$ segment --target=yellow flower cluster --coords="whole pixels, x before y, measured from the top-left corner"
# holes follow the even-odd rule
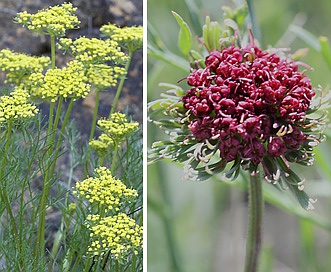
[[[138,129],[139,123],[135,122],[129,122],[124,114],[118,112],[112,114],[109,120],[105,119],[102,119],[97,122],[98,125],[103,132],[99,137],[98,140],[93,140],[88,143],[97,153],[103,153],[107,151],[108,147],[113,148],[118,147],[126,137]]]
[[[74,14],[77,8],[74,8],[71,3],[65,3],[60,6],[54,6],[47,9],[41,10],[34,14],[30,14],[25,11],[18,13],[15,21],[22,24],[32,31],[43,34],[60,37],[65,35],[65,31],[68,29],[73,29],[78,27],[79,23],[78,17]]]
[[[119,180],[111,176],[111,171],[104,167],[100,167],[95,170],[96,174],[96,177],[91,177],[84,180],[76,183],[76,188],[73,193],[77,195],[79,198],[83,198],[87,199],[91,203],[96,203],[100,208],[105,207],[107,211],[112,210],[119,211],[121,205],[125,202],[130,202],[134,200],[138,195],[136,190],[127,188],[126,185]]]
[[[43,57],[31,56],[26,54],[14,52],[8,49],[4,49],[0,51],[0,67],[1,71],[5,71],[7,74],[7,78],[6,83],[9,82],[19,84],[28,76],[33,73],[42,72],[44,68],[50,65],[50,57]]]
[[[95,38],[90,39],[85,37],[81,37],[73,41],[73,40],[68,38],[64,38],[60,39],[60,43],[59,48],[63,50],[69,51],[75,58],[75,59],[80,61],[86,65],[90,65],[104,63],[110,61],[121,64],[127,60],[127,56],[122,52],[117,42],[109,40],[103,40]]]
[[[102,255],[110,250],[110,252],[114,258],[118,259],[126,256],[132,249],[135,254],[138,254],[138,250],[142,248],[142,242],[143,228],[135,223],[135,221],[123,213],[114,216],[102,218],[98,215],[89,215],[87,219],[87,227],[91,230],[90,236],[91,240],[91,244],[88,249],[88,252],[94,255]]]
[[[114,41],[118,42],[123,48],[128,50],[131,52],[138,50],[142,45],[143,41],[143,30],[142,26],[136,26],[126,27],[120,28],[115,25],[111,24],[101,26],[100,30],[103,34],[107,36]]]
[[[3,122],[10,121],[14,122],[19,121],[23,121],[31,118],[38,113],[38,108],[34,105],[30,104],[28,101],[29,96],[27,92],[17,87],[13,92],[11,92],[9,96],[0,96],[0,123],[5,123]]]
[[[116,66],[109,66],[105,64],[99,64],[97,65],[92,65],[88,68],[86,76],[87,76],[88,80],[88,82],[96,88],[96,89],[101,90],[111,86],[116,86],[117,82],[118,79],[124,76],[125,76],[126,72],[124,68]]]
[[[44,99],[49,101],[54,102],[60,97],[77,99],[86,97],[90,90],[90,85],[86,83],[88,78],[84,74],[84,66],[80,62],[76,61],[69,62],[67,67],[50,69],[49,68],[44,76],[42,73],[35,73],[29,76],[25,86],[33,97]]]

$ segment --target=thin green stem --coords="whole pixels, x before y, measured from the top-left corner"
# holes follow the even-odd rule
[[[55,61],[55,36],[50,36],[51,40],[51,67],[53,70],[56,66]]]
[[[56,145],[54,150],[55,152],[55,156],[54,154],[55,159],[52,165],[51,165],[49,173],[53,176],[55,169],[56,163],[56,159],[58,155],[62,142],[65,129],[68,123],[69,119],[74,103],[74,101],[76,100],[72,99],[71,100],[66,111],[64,118],[58,138],[56,142]],[[61,111],[61,108],[58,108],[59,111]],[[56,129],[55,127],[54,130]],[[55,143],[55,138],[54,141]],[[57,122],[56,123],[57,125]],[[55,132],[54,133],[55,135]]]
[[[11,224],[14,232],[14,234],[17,238],[18,232],[17,227],[13,213],[11,207],[7,193],[6,184],[2,181],[1,187],[3,187],[1,190],[1,200],[5,203],[6,209],[9,215]],[[11,135],[12,133],[12,125],[13,125],[11,121],[8,122],[7,130],[6,143],[5,142],[4,156],[2,160],[0,172],[0,179],[1,177],[4,181],[4,170],[6,166],[8,153],[9,149]]]
[[[264,204],[263,201],[262,188],[262,184],[260,176],[257,172],[253,172],[250,176],[249,189],[249,207],[248,230],[248,234],[246,247],[246,251],[245,272],[254,272],[258,271],[258,263],[261,246],[261,236],[263,209]]]
[[[10,224],[12,228],[13,233],[12,234],[15,240],[16,240],[16,244],[18,252],[19,257],[21,253],[21,240],[19,236],[17,225],[14,216],[10,203],[9,198],[7,194],[7,190],[6,185],[4,182],[4,169],[6,168],[8,152],[9,152],[10,141],[12,134],[13,124],[10,120],[8,123],[5,143],[4,156],[1,163],[0,173],[1,183],[1,187],[0,193],[1,201],[5,203],[5,206],[9,216],[10,220]],[[20,267],[21,271],[25,271],[25,269],[21,263],[20,262]]]
[[[119,263],[117,259],[115,262],[115,271],[118,272],[119,272]]]
[[[98,90],[100,89],[96,90],[95,103],[93,116],[91,129],[90,134],[89,141],[91,141],[93,139],[95,130],[97,117],[99,106],[100,94],[100,90]]]
[[[93,260],[90,256],[88,259],[87,257],[87,263],[86,261],[84,272],[89,272],[91,268],[91,265],[93,265]]]
[[[50,179],[52,178],[53,174],[51,170],[51,164],[44,174],[43,184],[40,202],[39,209],[39,219],[37,233],[37,241],[35,249],[35,257],[36,261],[44,259],[45,235],[46,208],[47,199],[49,194],[50,186]],[[49,119],[47,134],[48,138],[47,139],[47,148],[49,148],[47,154],[47,158],[50,159],[52,155],[53,151],[52,145],[54,144],[55,134],[57,128],[56,126],[58,121],[55,120],[54,125],[53,122],[54,114],[55,102],[50,102]],[[50,36],[51,42],[51,68],[54,69],[55,67],[55,36]],[[58,105],[56,116],[59,119],[59,105]],[[56,157],[53,159],[56,160]],[[52,163],[55,164],[55,162]]]
[[[166,174],[160,164],[156,164],[154,167],[157,174],[158,174],[159,190],[161,197],[160,204],[156,204],[157,210],[160,215],[165,232],[165,238],[167,242],[167,252],[169,252],[169,262],[170,270],[174,272],[179,272],[183,271],[182,264],[181,259],[182,261],[181,253],[179,249],[175,235],[175,225],[174,218],[169,207],[169,203],[171,203],[171,197],[169,193],[169,189],[168,184],[165,180]]]
[[[49,194],[51,182],[50,181],[53,176],[54,169],[56,162],[56,153],[54,158],[44,175],[44,179],[41,197],[39,208],[39,221],[37,233],[37,244],[35,254],[36,259],[42,258],[44,250],[45,242],[45,235],[46,213],[46,209],[47,199]],[[54,150],[52,147],[55,142],[56,130],[58,125],[60,113],[62,106],[62,99],[60,98],[56,112],[55,119],[53,123],[55,103],[51,101],[50,108],[48,132],[48,139],[47,143],[48,151],[47,157],[48,159],[52,157]]]
[[[118,151],[118,147],[116,144],[115,149],[113,155],[111,167],[111,172],[113,175],[115,170],[116,160]]]
[[[64,117],[64,119],[62,123],[61,130],[57,141],[56,150],[58,151],[62,142],[63,137],[65,129],[69,121],[69,118],[75,101],[76,100],[72,99],[70,101]]]
[[[59,121],[61,114],[62,107],[63,101],[63,97],[60,97],[58,101],[57,109],[56,111],[54,123],[53,128],[54,126],[54,130],[56,130],[58,126]],[[53,141],[51,142],[55,142],[55,133],[51,136],[53,136]]]
[[[126,79],[126,76],[128,72],[130,64],[132,59],[133,51],[129,51],[129,56],[127,62],[125,66],[125,76],[122,77],[118,86],[113,102],[109,115],[109,119],[111,115],[111,113],[112,115],[115,111],[117,103],[123,87],[124,83]]]
[[[49,177],[53,176],[55,169],[56,163],[56,159],[58,155],[60,147],[63,137],[65,128],[69,120],[70,114],[72,110],[74,102],[74,99],[71,99],[71,100],[66,111],[64,119],[62,124],[60,133],[56,142],[56,145],[54,151],[54,160],[49,169],[48,174]],[[62,218],[62,222],[54,243],[53,246],[51,254],[52,258],[50,263],[52,264],[49,267],[49,271],[51,271],[53,262],[56,255],[60,246],[61,242],[65,236],[64,225],[64,221],[63,223],[64,218]],[[64,97],[60,97],[56,113],[54,124],[54,131],[52,137],[52,143],[54,142],[55,144],[55,130],[57,129],[59,121],[62,108],[63,98]],[[45,186],[45,194],[47,197],[49,190],[49,186]],[[45,229],[45,225],[43,225],[43,229]],[[66,199],[66,204],[67,202],[67,197]],[[68,193],[67,196],[68,198]]]
[[[103,156],[100,156],[98,162],[98,166],[103,166],[105,158],[105,155],[101,155]]]

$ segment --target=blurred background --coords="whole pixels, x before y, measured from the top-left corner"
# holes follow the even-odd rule
[[[183,171],[180,165],[163,161],[148,167],[148,272],[167,272],[165,271],[196,272],[223,271],[232,272],[243,271],[245,252],[245,243],[247,219],[247,198],[243,179],[233,182],[223,181],[220,176],[204,182],[193,182],[182,179]],[[308,212],[302,209],[290,192],[284,191],[279,194],[268,184],[264,184],[264,191],[266,202],[263,229],[263,249],[261,261],[261,272],[274,271],[278,272],[307,271],[331,271],[331,154],[330,128],[326,130],[327,140],[316,149],[316,161],[313,167],[294,167],[298,174],[306,179],[305,190],[311,197],[318,200],[313,211]],[[323,36],[331,40],[331,2],[326,0],[288,0],[252,0],[251,4],[260,34],[256,31],[255,36],[261,35],[260,44],[264,50],[269,46],[290,47],[292,53],[301,48],[309,48],[308,54],[301,60],[315,69],[308,72],[314,86],[322,85],[324,89],[329,87],[331,82],[330,65],[321,54],[318,37]],[[175,55],[182,56],[177,46],[177,40],[179,28],[170,11],[176,11],[194,29],[198,29],[197,22],[203,23],[207,14],[214,21],[222,22],[223,11],[221,6],[235,7],[234,1],[210,0],[170,0],[164,1],[148,0],[148,39],[153,47],[157,46]],[[159,86],[161,82],[175,84],[188,75],[189,66],[176,66],[148,55],[148,101],[157,100],[166,89]],[[165,138],[164,134],[152,124],[148,124],[148,142],[150,146],[153,141]],[[180,86],[185,86],[185,81]]]

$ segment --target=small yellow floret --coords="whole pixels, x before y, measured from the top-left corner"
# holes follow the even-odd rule
[[[102,218],[98,215],[89,215],[86,224],[91,232],[90,239],[91,237],[91,243],[87,251],[94,255],[98,255],[108,251],[116,258],[120,258],[126,256],[130,250],[133,250],[134,254],[138,254],[138,250],[142,248],[142,242],[143,228],[135,223],[135,221],[122,212],[120,214],[113,216]]]
[[[6,77],[8,82],[19,84],[30,75],[33,73],[42,73],[43,69],[50,65],[50,57],[43,57],[31,56],[26,54],[14,52],[8,49],[4,49],[0,51],[0,67],[1,71],[3,71],[7,73]]]
[[[9,96],[0,96],[0,123],[3,123],[7,121],[12,121],[16,122],[19,121],[23,121],[31,118],[38,113],[38,108],[34,105],[28,102],[29,96],[27,92],[17,87]]]
[[[98,125],[103,132],[97,140],[93,140],[88,144],[94,149],[97,154],[105,154],[108,149],[108,147],[112,149],[121,144],[125,138],[131,134],[138,129],[140,123],[134,122],[128,122],[126,115],[118,112],[111,114],[110,119],[102,119],[97,122]]]
[[[22,24],[29,29],[35,32],[48,35],[60,37],[65,35],[65,31],[68,29],[73,29],[78,27],[79,23],[78,17],[74,14],[77,9],[73,7],[71,3],[65,3],[60,6],[54,6],[47,9],[41,10],[34,14],[30,14],[25,11],[18,13],[15,21]]]
[[[104,167],[100,167],[95,170],[96,177],[91,177],[84,180],[76,183],[75,193],[79,198],[83,198],[87,199],[91,203],[97,203],[99,207],[103,207],[108,210],[112,210],[118,208],[125,202],[130,202],[135,199],[138,195],[136,190],[127,188],[126,185],[119,180],[112,177],[110,170]]]
[[[86,78],[84,74],[84,69],[83,65],[79,62],[75,61],[70,61],[67,67],[50,69],[44,75],[40,73],[35,73],[30,76],[27,81],[26,88],[30,91],[31,96],[54,102],[60,97],[77,99],[86,97],[90,90],[90,86],[86,82]]]
[[[126,27],[120,28],[115,25],[111,24],[109,24],[101,27],[101,32],[112,40],[116,41],[117,42],[121,45],[121,47],[131,52],[138,50],[142,45],[143,41],[143,30],[142,26],[136,26]]]

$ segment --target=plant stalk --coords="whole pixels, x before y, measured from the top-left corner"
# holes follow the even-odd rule
[[[125,76],[122,77],[118,86],[113,102],[108,118],[110,119],[111,113],[112,115],[115,111],[118,100],[124,84],[129,68],[130,64],[132,59],[133,53],[132,51],[129,51],[129,57],[126,63],[125,68]]]
[[[248,234],[246,248],[245,272],[254,272],[258,271],[258,264],[261,246],[262,228],[262,223],[263,209],[264,205],[262,191],[262,184],[260,176],[257,172],[253,172],[250,176],[249,189],[249,207],[248,230]]]
[[[100,95],[100,89],[98,89],[96,90],[95,103],[93,116],[91,129],[89,139],[90,142],[92,140],[94,136],[95,130],[97,119],[98,111],[99,107]]]

